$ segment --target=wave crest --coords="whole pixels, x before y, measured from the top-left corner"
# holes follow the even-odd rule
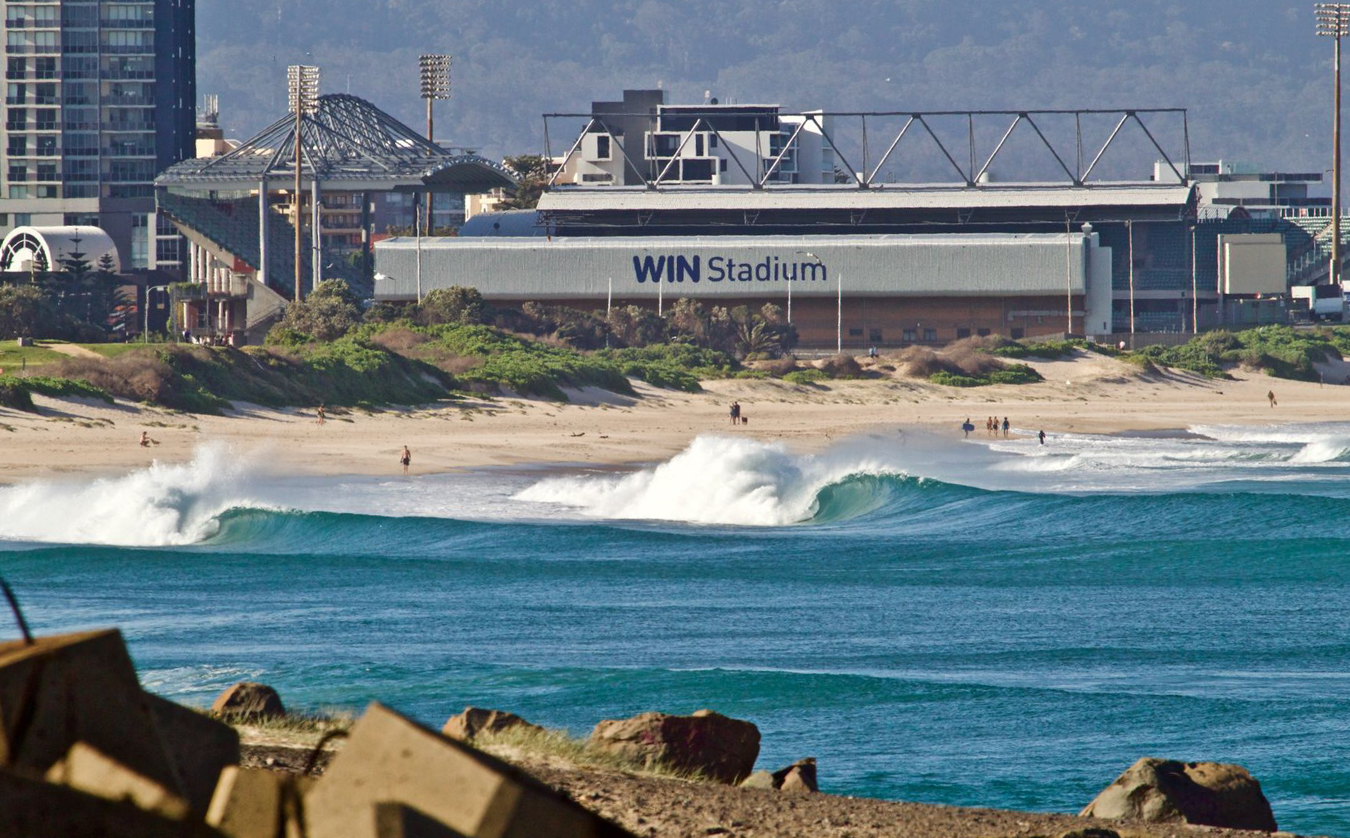
[[[120,477],[99,479],[86,483],[41,481],[0,488],[0,540],[10,540],[140,547],[182,545],[203,541],[216,533],[220,514],[232,508],[252,504],[244,494],[250,468],[226,446],[217,444],[200,447],[190,462],[179,464],[154,463],[149,467]]]
[[[779,526],[810,521],[822,512],[820,495],[824,489],[857,475],[902,475],[901,471],[875,458],[841,451],[819,456],[793,456],[782,444],[703,434],[668,462],[623,476],[549,478],[535,484],[515,495],[520,500],[569,506],[591,517],[752,526]],[[845,505],[832,498],[826,513],[829,519],[842,518],[841,506],[858,515],[883,503],[886,492],[876,485],[859,488]]]

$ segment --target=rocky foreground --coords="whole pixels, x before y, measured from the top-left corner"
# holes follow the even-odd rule
[[[563,765],[521,757],[512,762],[586,808],[638,835],[654,838],[868,838],[932,838],[1113,838],[1271,838],[1272,833],[1184,825],[1110,821],[1061,815],[953,807],[846,797],[820,793],[796,794],[648,776],[634,773]],[[310,750],[285,746],[245,745],[242,764],[282,772],[302,772],[311,755]],[[314,771],[321,772],[333,754],[327,753],[318,760]]]

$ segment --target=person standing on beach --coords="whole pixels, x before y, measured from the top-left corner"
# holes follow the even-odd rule
[[[1039,437],[1040,446],[1045,444],[1046,435],[1043,429],[1039,431],[1038,437]]]
[[[402,467],[403,474],[407,475],[411,461],[411,454],[409,448],[405,445],[403,448],[401,456],[399,461]]]
[[[316,414],[316,420],[317,424],[321,425],[325,424],[326,417],[325,414],[325,408],[323,404],[321,404],[317,407]]]
[[[735,425],[739,424],[741,408],[738,401],[733,401],[730,407],[730,414],[731,424]]]
[[[1008,438],[1010,425],[1008,417],[1005,416],[1003,419],[1001,429],[1002,427],[1002,434],[1004,438]]]
[[[1275,395],[1271,389],[1267,395],[1271,408],[1274,408],[1277,404]]]

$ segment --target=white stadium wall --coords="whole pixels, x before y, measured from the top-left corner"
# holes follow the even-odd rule
[[[842,281],[844,295],[933,297],[1046,296],[1085,295],[1088,250],[1099,249],[1082,234],[1017,234],[842,237],[735,237],[519,239],[393,238],[376,243],[376,300],[414,300],[420,292],[457,285],[477,288],[488,300],[604,300],[609,293],[626,300],[689,297],[715,303],[718,298],[783,297],[791,284],[793,297],[834,297]]]

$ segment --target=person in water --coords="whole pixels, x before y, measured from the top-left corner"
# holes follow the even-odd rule
[[[1010,425],[1008,417],[1005,416],[1003,419],[1001,429],[1002,427],[1002,433],[1005,438],[1008,437]]]
[[[1045,444],[1046,435],[1044,431],[1040,430],[1038,434],[1040,446]]]

